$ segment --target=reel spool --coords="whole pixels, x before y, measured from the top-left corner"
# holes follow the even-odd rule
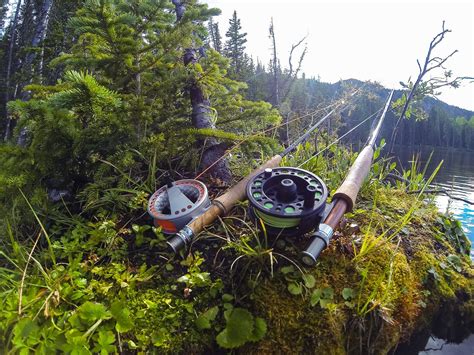
[[[328,193],[327,188],[321,179],[314,174],[302,169],[286,167],[268,169],[252,178],[247,185],[246,191],[249,202],[250,217],[257,223],[258,218],[262,221],[268,234],[272,235],[293,236],[303,235],[318,226],[325,208]]]
[[[179,231],[193,219],[207,210],[211,204],[206,186],[202,182],[191,179],[184,179],[169,183],[158,190],[152,195],[148,203],[148,212],[153,219],[155,226],[161,226],[164,233],[169,234],[173,234]]]

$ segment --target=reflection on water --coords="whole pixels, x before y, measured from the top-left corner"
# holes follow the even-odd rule
[[[472,355],[474,351],[474,334],[471,335],[460,344],[453,343],[449,343],[442,339],[432,336],[429,339],[425,347],[425,350],[418,353],[420,355],[436,355],[440,354],[447,355]]]
[[[413,156],[419,155],[421,163],[421,167],[424,167],[432,151],[434,153],[428,168],[427,175],[431,173],[442,160],[444,161],[442,166],[435,179],[433,185],[437,186],[448,191],[452,196],[464,199],[473,202],[474,200],[474,153],[466,151],[459,151],[447,150],[439,148],[425,148],[401,147],[397,149],[396,154],[402,165],[406,168],[410,166]],[[438,195],[435,200],[438,207],[441,212],[445,212],[448,210],[458,219],[462,222],[463,228],[472,245],[474,245],[474,206],[466,202],[452,199],[444,195]],[[474,250],[471,248],[471,259],[474,259]]]

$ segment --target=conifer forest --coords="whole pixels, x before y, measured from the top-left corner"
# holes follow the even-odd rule
[[[474,112],[441,101],[440,90],[474,84],[474,77],[459,76],[449,67],[458,50],[443,54],[438,47],[450,44],[450,23],[440,21],[438,29],[418,53],[407,53],[420,70],[392,91],[377,82],[352,78],[330,83],[304,73],[303,68],[310,46],[305,37],[291,45],[288,53],[280,49],[281,24],[266,15],[269,62],[263,62],[247,49],[248,39],[257,34],[247,33],[236,10],[228,20],[217,16],[222,12],[200,0],[0,0],[0,354],[228,354],[418,354],[405,349],[417,336],[444,333],[448,342],[460,342],[474,333],[474,273],[467,227],[451,213],[440,211],[435,202],[438,194],[457,197],[434,183],[443,165],[429,166],[415,157],[406,166],[393,157],[399,147],[426,147],[470,154],[474,151]],[[470,197],[456,198],[472,208]]]

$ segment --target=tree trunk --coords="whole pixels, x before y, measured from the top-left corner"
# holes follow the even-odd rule
[[[279,94],[278,70],[278,62],[276,46],[276,42],[274,30],[273,19],[272,17],[269,31],[272,42],[273,59],[272,60],[273,81],[272,90],[272,102],[273,106],[278,107],[280,103]]]
[[[9,46],[8,50],[8,54],[6,74],[5,85],[5,105],[7,105],[10,99],[10,89],[11,71],[13,55],[14,44],[16,39],[16,31],[17,29],[19,12],[21,7],[21,0],[18,0],[17,6],[15,12],[14,18],[10,28],[11,34]],[[11,129],[12,121],[9,116],[7,106],[5,108],[6,120],[7,124],[4,136],[4,141],[6,141],[10,138],[12,127]]]
[[[221,159],[225,153],[226,147],[224,144],[219,144],[216,138],[209,138],[198,143],[205,148],[200,163],[202,169],[209,168],[212,164],[212,168],[209,169],[210,175],[225,182],[230,182],[232,176],[227,159]],[[215,129],[210,116],[210,102],[205,96],[202,90],[197,82],[193,81],[189,86],[190,98],[192,109],[192,118],[191,116],[192,125],[196,128],[208,128]],[[196,50],[191,48],[186,49],[183,58],[184,66],[197,64]],[[177,18],[176,22],[180,22],[186,10],[184,0],[172,0],[175,10]]]
[[[227,159],[220,159],[225,152],[227,146],[218,143],[217,139],[210,137],[203,141],[200,141],[199,144],[204,146],[204,152],[201,161],[201,167],[204,169],[214,164],[210,171],[211,176],[218,178],[225,182],[230,182],[232,176]],[[207,128],[216,129],[210,117],[210,103],[204,94],[198,83],[192,82],[189,88],[192,110],[192,114],[191,118],[193,126],[198,129]],[[184,56],[184,65],[193,65],[197,63],[196,51],[193,49],[186,49]]]
[[[40,11],[36,25],[35,31],[31,42],[31,46],[34,50],[29,53],[26,57],[25,62],[25,68],[28,72],[36,56],[36,51],[35,49],[41,45],[45,39],[49,22],[50,14],[53,3],[53,0],[44,0]],[[43,68],[43,56],[44,50],[42,50],[40,59],[39,68]],[[34,71],[30,70],[31,74]]]
[[[175,6],[175,10],[177,18],[177,21],[175,22],[179,22],[182,18],[184,14],[186,9],[183,0],[172,0],[173,5]]]
[[[269,31],[270,38],[272,42],[272,58],[271,62],[272,80],[272,86],[271,88],[272,96],[270,101],[274,107],[279,108],[280,104],[280,99],[278,69],[278,61],[276,45],[276,41],[274,29],[273,18],[271,20]],[[283,114],[283,124],[279,131],[280,143],[284,146],[288,146],[289,142],[289,129],[288,125],[289,117],[289,113],[287,114]]]

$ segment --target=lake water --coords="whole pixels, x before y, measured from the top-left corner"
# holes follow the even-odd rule
[[[427,174],[431,173],[442,160],[443,162],[441,168],[436,177],[433,184],[438,187],[449,191],[450,195],[470,201],[474,203],[474,153],[466,151],[458,151],[435,148],[437,149],[424,147],[419,148],[407,147],[397,148],[396,154],[402,165],[406,167],[409,167],[414,155],[419,155],[419,160],[421,163],[421,167],[424,167],[432,151],[433,153],[428,169]],[[452,199],[445,195],[438,195],[435,199],[436,204],[441,212],[450,211],[458,220],[462,221],[463,229],[474,246],[474,206],[466,202],[458,200]],[[471,247],[471,259],[474,260],[474,251]]]
[[[418,155],[423,168],[431,153],[433,153],[428,169],[427,174],[431,173],[442,160],[443,164],[434,181],[433,185],[449,191],[450,195],[474,202],[474,152],[427,148],[400,147],[396,151],[397,160],[405,167],[409,167],[414,156]],[[453,331],[447,322],[440,321],[433,324],[433,329],[437,329],[434,333],[441,334],[457,333],[458,339],[449,341],[443,336],[437,337],[428,330],[414,336],[409,344],[402,345],[397,354],[409,355],[413,354],[424,355],[470,355],[474,354],[474,335],[470,333],[468,329]],[[474,247],[474,206],[466,202],[452,199],[444,195],[435,196],[436,204],[441,212],[449,211],[460,221],[466,234]],[[471,260],[474,260],[474,252],[471,247]],[[450,318],[456,317],[452,314]]]

